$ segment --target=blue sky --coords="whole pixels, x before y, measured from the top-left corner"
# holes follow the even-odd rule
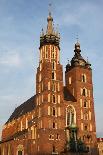
[[[16,107],[33,95],[35,92],[35,79],[36,69],[38,65],[39,51],[39,42],[40,32],[42,28],[46,29],[48,10],[48,4],[52,2],[52,13],[54,20],[55,25],[59,24],[59,31],[61,35],[61,41],[60,45],[61,49],[61,64],[63,64],[64,69],[67,62],[67,59],[71,59],[74,53],[73,52],[77,34],[79,35],[79,39],[81,44],[82,55],[86,58],[88,57],[89,60],[92,65],[93,72],[94,94],[95,108],[96,116],[97,132],[97,136],[103,136],[103,118],[102,110],[103,108],[103,98],[102,100],[103,92],[103,69],[102,65],[103,61],[103,8],[103,0],[80,0],[76,1],[70,0],[42,0],[44,1],[36,0],[0,0],[0,129],[7,120]]]

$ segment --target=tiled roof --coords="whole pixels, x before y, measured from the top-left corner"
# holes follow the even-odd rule
[[[74,96],[73,96],[67,88],[66,85],[63,90],[64,96],[64,100],[69,101],[76,102],[76,100]]]
[[[97,138],[97,142],[103,142],[103,138]]]
[[[32,111],[35,107],[36,103],[35,105],[35,96],[32,96],[32,97],[22,104],[16,108],[6,123],[10,122],[14,119],[16,119],[25,114],[28,112]]]

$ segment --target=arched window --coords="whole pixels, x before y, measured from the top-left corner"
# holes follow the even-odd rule
[[[52,86],[52,91],[56,91],[56,85],[53,81]]]
[[[55,107],[53,107],[52,112],[53,116],[57,115],[56,114],[56,110]]]
[[[84,74],[82,74],[82,82],[86,82],[86,75]]]
[[[18,145],[17,150],[17,155],[24,155],[24,149],[23,145]]]
[[[53,95],[53,103],[55,103],[55,95]]]
[[[82,95],[85,96],[86,96],[86,91],[84,87]]]
[[[55,128],[55,122],[53,122],[53,128]]]
[[[52,79],[54,79],[54,72],[52,72]]]
[[[56,150],[54,144],[53,147],[53,152],[57,151]]]
[[[84,113],[84,120],[88,120],[88,113],[86,113],[88,112]]]
[[[86,131],[88,130],[88,126],[86,124],[84,127],[85,132]]]
[[[75,123],[76,123],[75,120],[75,112],[73,108],[74,107],[69,106],[71,107],[68,107],[67,112],[67,117],[66,115],[67,121],[66,123],[68,127],[69,126]]]
[[[53,60],[52,65],[52,69],[55,70],[56,68],[56,64]]]
[[[87,108],[88,104],[87,106],[87,101],[84,101],[84,108]]]

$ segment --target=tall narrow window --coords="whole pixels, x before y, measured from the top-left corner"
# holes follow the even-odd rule
[[[89,107],[87,105],[87,101],[84,101],[84,108],[85,108]]]
[[[55,107],[53,107],[52,112],[53,112],[53,116],[57,115],[56,114],[56,110]]]
[[[86,124],[84,127],[85,132],[86,130],[87,132],[88,127]]]
[[[86,96],[86,91],[84,87],[82,94],[84,96]]]
[[[84,74],[82,74],[82,82],[86,82],[86,75]]]
[[[55,122],[53,122],[53,128],[55,128]]]
[[[52,91],[56,91],[56,85],[53,81],[52,86]]]
[[[75,119],[74,110],[72,107],[69,107],[67,110],[67,124],[66,122],[67,126],[73,125],[71,124],[74,124],[75,121],[73,120]]]
[[[56,137],[56,139],[59,139],[59,134],[57,134]]]
[[[84,120],[88,120],[88,116],[87,111],[84,115]]]
[[[53,144],[53,152],[57,151],[55,150],[55,146]]]
[[[55,103],[55,95],[53,95],[53,103]]]
[[[52,72],[52,79],[54,79],[54,72]]]

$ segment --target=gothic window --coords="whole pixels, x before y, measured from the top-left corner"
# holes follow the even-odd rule
[[[52,58],[54,59],[54,51],[52,54]]]
[[[88,127],[86,124],[84,127],[85,132],[86,130],[87,132]]]
[[[86,75],[84,74],[82,74],[82,82],[86,82]]]
[[[53,147],[53,152],[57,151],[56,150],[54,144]]]
[[[88,120],[88,114],[86,112],[84,115],[84,120]]]
[[[84,87],[82,94],[84,96],[86,96],[86,89]]]
[[[67,123],[66,121],[67,126],[74,124],[75,121],[74,120],[75,115],[74,114],[74,109],[71,107],[69,107],[67,111]]]
[[[55,95],[53,95],[53,103],[55,103]]]
[[[54,117],[56,114],[56,110],[54,106],[52,109],[52,113]]]
[[[52,87],[52,91],[56,91],[56,85],[53,81]]]
[[[87,101],[84,101],[84,108],[87,108],[88,104],[87,106]]]
[[[53,122],[53,128],[55,128],[55,122]]]
[[[59,134],[57,134],[56,137],[56,139],[59,139]]]
[[[52,79],[54,79],[54,72],[52,72]]]
[[[55,70],[56,68],[56,64],[53,60],[52,65],[52,69]]]

